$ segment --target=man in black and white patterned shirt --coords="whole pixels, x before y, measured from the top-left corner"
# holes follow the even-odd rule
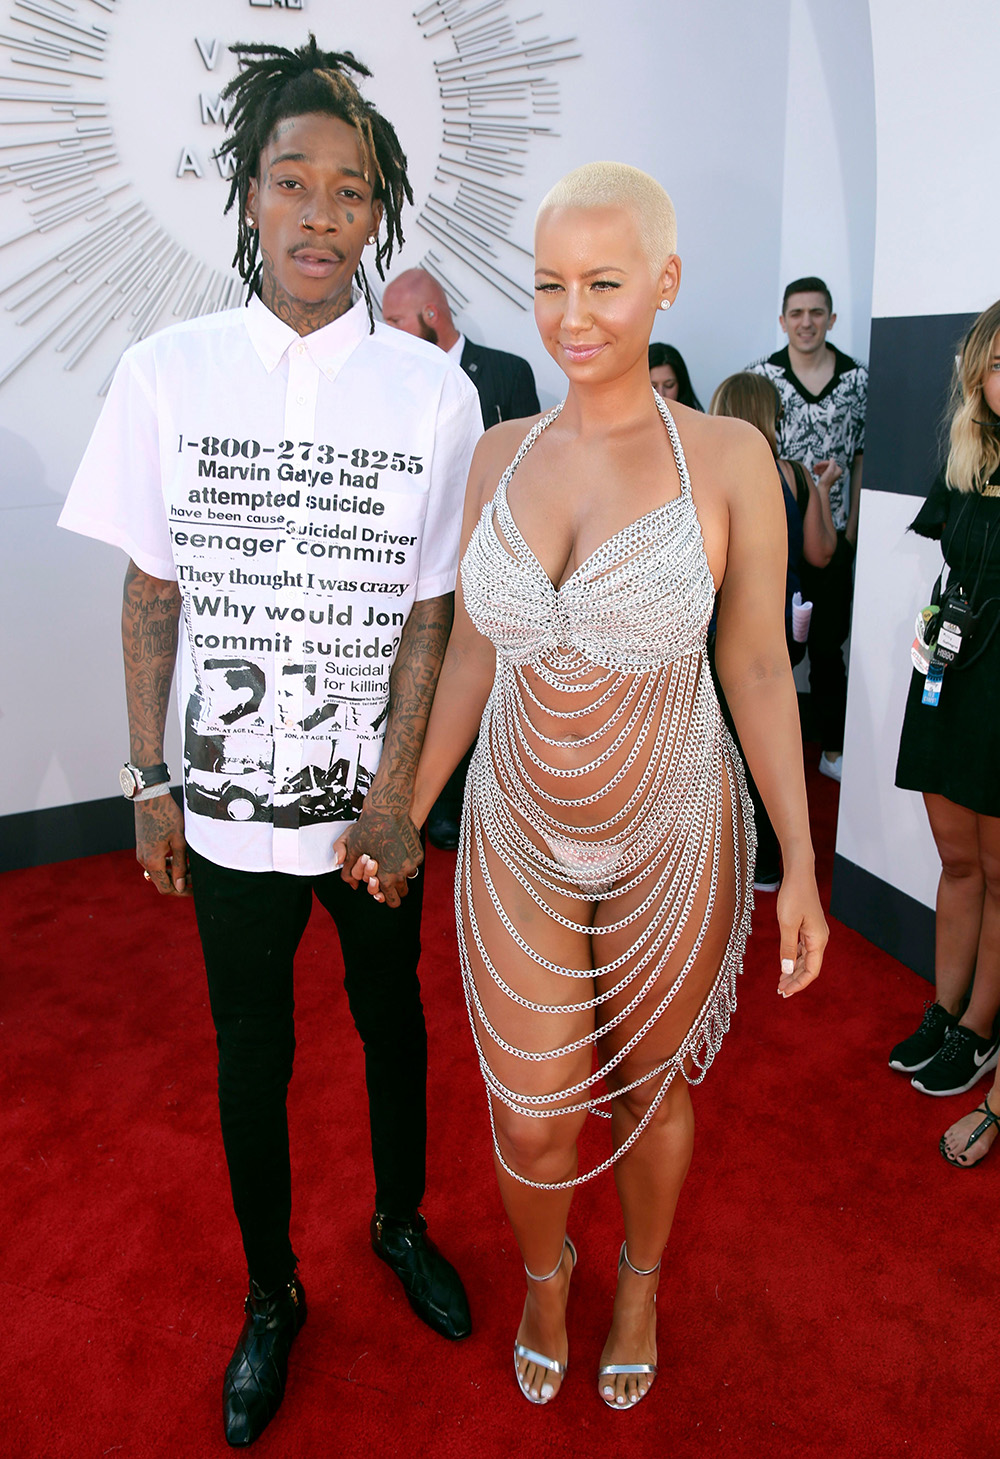
[[[868,374],[865,366],[828,343],[826,337],[836,320],[829,289],[820,278],[808,277],[792,281],[785,290],[780,322],[789,340],[784,348],[747,368],[770,379],[781,397],[782,413],[778,425],[778,447],[782,458],[801,461],[817,475],[831,460],[839,465],[842,473],[830,488],[830,507],[839,538],[836,553],[826,569],[817,569],[802,563],[802,595],[815,603],[809,636],[810,686],[814,718],[823,750],[819,769],[829,777],[840,780],[848,679],[842,646],[850,628],[853,565],[860,496]]]

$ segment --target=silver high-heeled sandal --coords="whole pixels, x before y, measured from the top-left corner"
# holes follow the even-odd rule
[[[598,1375],[600,1395],[606,1406],[616,1411],[624,1411],[634,1406],[649,1393],[658,1370],[656,1364],[642,1363],[601,1365]],[[650,1380],[644,1393],[637,1395],[627,1402],[623,1398],[609,1399],[605,1396],[602,1380],[607,1377],[628,1376],[648,1375]],[[625,1264],[635,1275],[644,1277],[653,1275],[659,1271],[662,1258],[652,1267],[645,1270],[636,1268],[629,1259],[627,1252],[627,1243],[623,1241],[618,1264],[618,1273]]]
[[[519,1343],[515,1343],[514,1350],[515,1375],[521,1392],[529,1402],[539,1405],[546,1404],[555,1395],[543,1396],[535,1396],[523,1380],[517,1364],[521,1360],[533,1363],[562,1378],[565,1374],[567,1365],[559,1362]],[[545,1282],[554,1278],[562,1270],[565,1251],[568,1247],[571,1257],[571,1273],[577,1262],[577,1251],[571,1239],[565,1236],[558,1263],[549,1273],[540,1276],[533,1273],[525,1266],[526,1275],[534,1282]]]

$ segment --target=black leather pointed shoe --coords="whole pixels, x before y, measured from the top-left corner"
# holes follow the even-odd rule
[[[421,1320],[442,1336],[455,1340],[468,1336],[471,1331],[471,1320],[465,1291],[457,1272],[426,1236],[426,1222],[418,1212],[411,1220],[400,1220],[379,1216],[377,1212],[372,1218],[370,1229],[372,1247],[378,1257],[387,1264],[400,1280],[410,1305]]]
[[[427,817],[427,834],[431,844],[439,849],[452,851],[458,848],[460,836],[460,827],[458,815],[453,811],[443,807],[437,802]]]
[[[252,1279],[245,1303],[246,1318],[225,1375],[223,1391],[223,1412],[226,1442],[233,1447],[244,1447],[253,1443],[276,1414],[284,1395],[289,1351],[293,1341],[306,1319],[305,1294],[296,1276],[290,1283],[267,1295]]]

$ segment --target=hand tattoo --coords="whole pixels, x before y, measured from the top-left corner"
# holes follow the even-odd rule
[[[384,888],[403,884],[419,867],[425,858],[419,834],[408,814],[398,817],[390,813],[369,809],[366,802],[358,821],[345,838],[348,850],[346,863],[349,867],[363,854],[378,862],[378,879]]]

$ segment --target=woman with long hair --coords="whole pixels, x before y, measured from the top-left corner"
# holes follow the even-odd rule
[[[1000,998],[1000,653],[1000,300],[977,318],[958,357],[953,393],[948,460],[911,529],[941,542],[946,567],[927,615],[928,628],[914,646],[915,664],[905,712],[896,773],[897,787],[921,791],[942,866],[936,901],[935,993],[916,1032],[892,1049],[890,1066],[911,1076],[913,1087],[932,1096],[964,1093],[997,1064],[1000,1047],[995,1028]],[[946,1159],[965,1168],[978,1162],[992,1145],[1000,1112],[997,1084],[980,1107],[948,1129],[939,1146]]]
[[[656,1291],[662,1255],[691,1156],[694,1125],[689,1086],[702,1080],[729,1025],[750,917],[754,829],[740,760],[724,725],[706,659],[706,633],[718,601],[717,669],[749,760],[782,843],[787,874],[777,903],[781,936],[778,992],[787,998],[816,978],[827,934],[814,877],[795,694],[783,635],[784,533],[781,499],[769,450],[751,427],[668,404],[649,387],[646,344],[657,312],[671,307],[681,285],[673,206],[660,184],[632,167],[601,162],[571,172],[545,196],[535,223],[535,318],[543,344],[567,377],[566,400],[535,421],[498,424],[480,442],[470,473],[455,620],[417,772],[410,817],[420,825],[452,768],[480,731],[466,790],[456,895],[460,960],[472,1028],[488,1093],[498,1182],[526,1270],[527,1294],[513,1349],[517,1382],[529,1401],[545,1404],[558,1394],[567,1365],[566,1300],[577,1253],[566,1229],[575,1186],[613,1167],[623,1216],[616,1296],[598,1374],[599,1396],[617,1410],[643,1399],[656,1375]],[[581,1171],[576,1144],[589,1112],[610,1114],[610,1153]],[[392,906],[405,886],[408,866],[365,870]]]
[[[673,346],[660,342],[651,342],[648,347],[648,366],[651,383],[658,394],[669,403],[676,402],[701,412],[703,408],[694,391],[687,366],[681,353]]]
[[[797,581],[799,563],[802,558],[815,567],[825,567],[836,549],[836,530],[833,524],[829,500],[830,488],[843,472],[836,462],[826,462],[820,475],[814,476],[801,462],[784,460],[778,456],[777,429],[782,413],[781,397],[768,377],[751,372],[740,372],[725,379],[714,392],[710,406],[710,414],[745,420],[752,425],[765,437],[776,464],[785,504],[788,550],[788,570]],[[786,602],[786,619],[790,619],[790,608]]]
[[[710,406],[710,414],[745,420],[763,434],[775,461],[784,502],[787,543],[785,606],[786,641],[792,666],[804,657],[806,643],[793,637],[793,600],[800,587],[800,564],[803,559],[815,567],[826,567],[838,545],[829,502],[830,485],[841,475],[841,468],[835,461],[824,462],[824,470],[817,478],[800,462],[787,461],[778,457],[777,428],[783,409],[779,392],[767,377],[751,372],[740,372],[729,377],[716,388]],[[754,890],[775,892],[780,884],[780,854],[777,838],[751,775],[748,780],[757,836],[757,853],[754,874]]]

